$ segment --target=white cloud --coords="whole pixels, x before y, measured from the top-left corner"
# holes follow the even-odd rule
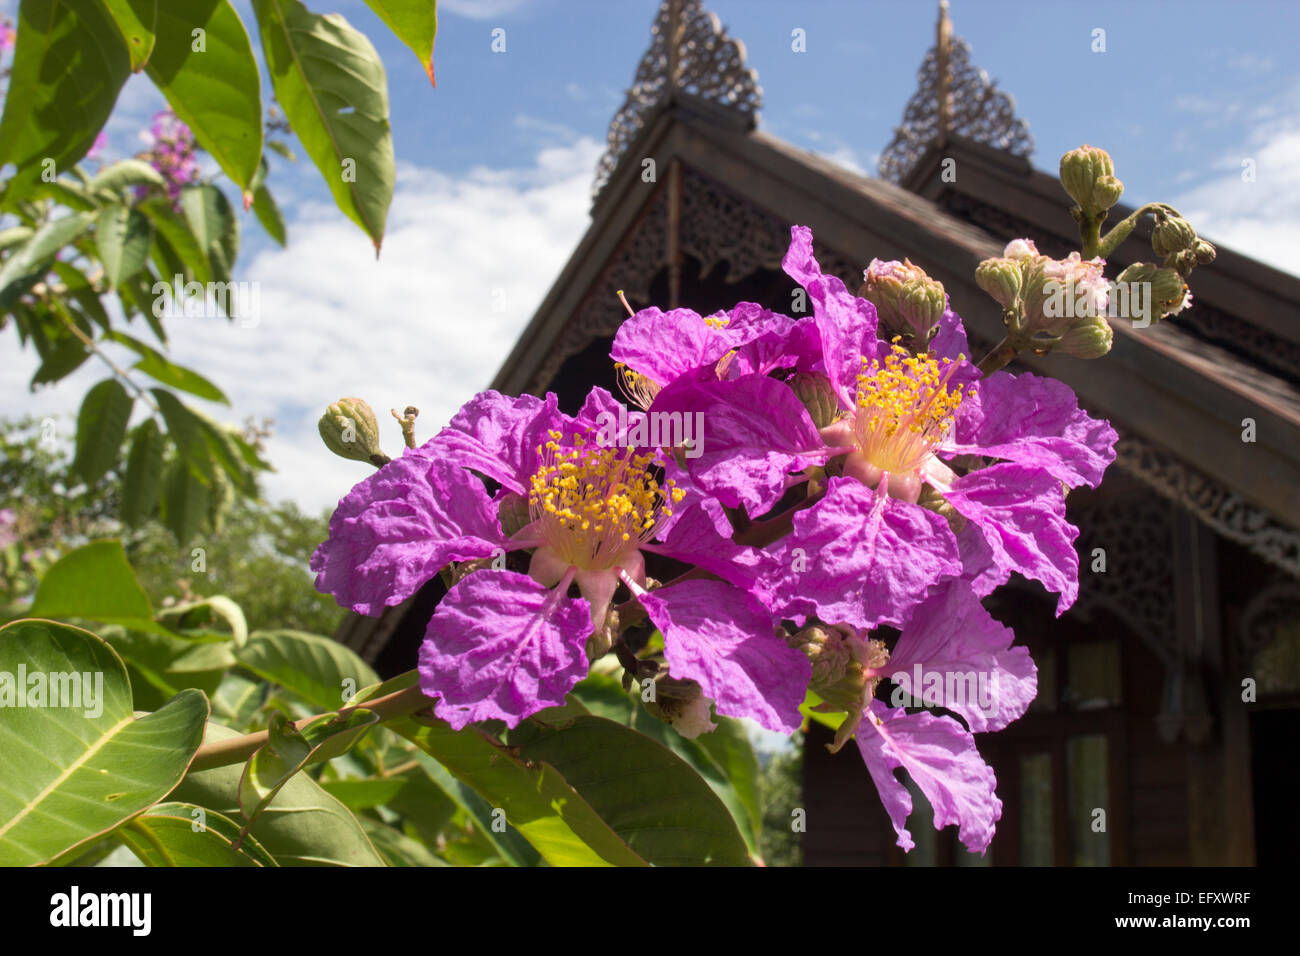
[[[527,0],[442,0],[438,5],[438,13],[450,13],[467,18],[480,20],[507,15],[524,6]]]
[[[367,466],[332,457],[320,443],[315,423],[324,407],[341,396],[363,396],[381,417],[385,451],[400,451],[400,431],[387,409],[416,405],[421,411],[416,433],[423,441],[441,428],[464,401],[488,384],[588,225],[588,189],[601,144],[585,137],[570,146],[542,148],[532,166],[511,170],[478,168],[456,178],[416,166],[401,166],[381,257],[377,262],[370,241],[332,206],[304,203],[289,225],[289,247],[264,251],[237,269],[237,280],[259,282],[260,306],[256,326],[245,328],[222,319],[178,318],[170,321],[174,360],[202,372],[230,394],[234,408],[218,410],[218,418],[274,416],[277,430],[266,451],[278,471],[264,482],[270,499],[291,498],[312,510],[332,504],[368,472]],[[25,387],[37,363],[29,348],[0,370],[0,392],[8,407],[37,415],[73,415],[86,387],[107,372],[89,364],[56,388],[32,396]]]

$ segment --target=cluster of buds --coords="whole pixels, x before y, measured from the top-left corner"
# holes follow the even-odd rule
[[[864,273],[864,282],[857,294],[871,302],[876,307],[881,337],[887,339],[900,335],[918,350],[923,350],[936,332],[947,307],[946,296],[943,285],[906,259],[902,262],[873,259]]]
[[[838,400],[833,387],[826,375],[818,372],[798,372],[787,380],[787,384],[803,404],[816,427],[820,429],[833,424],[841,414]]]
[[[712,700],[704,696],[700,685],[694,680],[671,678],[664,668],[654,680],[654,694],[647,699],[643,697],[644,706],[649,713],[673,727],[682,736],[690,740],[717,729],[712,720]]]
[[[1183,276],[1175,269],[1147,263],[1135,263],[1121,272],[1117,279],[1117,284],[1130,288],[1136,285],[1144,285],[1150,289],[1150,309],[1157,319],[1176,314],[1191,306],[1192,296]]]
[[[785,637],[788,645],[804,653],[812,665],[812,675],[809,688],[824,701],[818,708],[830,712],[845,712],[847,717],[837,730],[834,742],[828,748],[833,752],[837,752],[853,734],[873,696],[889,657],[883,641],[861,638],[851,627],[813,624]]]
[[[1199,238],[1195,230],[1189,222],[1173,211],[1160,210],[1156,214],[1156,221],[1151,238],[1153,251],[1164,260],[1165,267],[1175,271],[1185,279],[1196,266],[1210,263],[1216,258],[1216,249],[1211,243]]]
[[[1091,218],[1103,214],[1117,203],[1123,192],[1123,183],[1115,177],[1112,159],[1105,150],[1085,145],[1062,155],[1059,170],[1061,185],[1075,202],[1083,215]]]
[[[1060,261],[1041,254],[1030,239],[1015,239],[1007,245],[1002,256],[983,260],[976,270],[976,284],[1003,307],[1007,328],[1016,337],[1018,346],[1039,351],[1056,350],[1081,358],[1096,358],[1110,351],[1113,333],[1105,317],[1109,305],[1110,286],[1103,273],[1104,261],[1098,258],[1084,260],[1077,251]]]

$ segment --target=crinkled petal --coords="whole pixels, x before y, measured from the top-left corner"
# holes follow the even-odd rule
[[[616,333],[610,354],[613,361],[623,364],[660,385],[669,384],[682,375],[703,365],[714,363],[732,347],[735,336],[726,329],[710,326],[697,312],[682,308],[664,312],[654,306],[640,311],[623,322]]]
[[[800,623],[811,614],[829,623],[847,623],[864,630],[883,624],[901,625],[911,608],[924,599],[930,587],[946,577],[962,573],[957,544],[945,518],[925,509],[875,492],[854,479],[831,478],[825,499],[793,516],[793,530],[772,550],[780,566],[772,588],[775,610]]]
[[[1019,464],[1005,463],[974,471],[956,480],[944,496],[957,511],[978,527],[991,550],[993,561],[1002,572],[1014,571],[1040,582],[1050,590],[1059,594],[1057,616],[1065,612],[1076,599],[1078,590],[1078,556],[1073,544],[1079,531],[1067,521],[1061,483],[1045,471]]]
[[[650,410],[651,414],[678,412],[703,415],[703,441],[697,446],[698,456],[685,458],[685,466],[698,486],[730,508],[743,504],[751,517],[757,517],[769,511],[786,492],[786,475],[825,457],[825,444],[802,404],[784,383],[761,375],[749,375],[730,381],[682,379],[660,392]]]
[[[651,620],[663,632],[670,677],[692,679],[700,684],[704,696],[713,698],[718,712],[730,716],[751,718],[769,730],[790,734],[801,725],[800,709],[812,671],[806,656],[774,636],[774,621],[771,613],[749,594],[722,582],[693,580],[638,595]]]
[[[946,358],[954,362],[963,359],[970,360],[972,355],[964,325],[959,315],[948,306],[941,318],[937,330],[928,347],[928,351],[939,358]]]
[[[851,407],[856,385],[856,377],[861,370],[861,356],[874,355],[877,338],[877,319],[875,307],[867,300],[851,294],[839,278],[823,274],[813,252],[812,230],[802,225],[791,228],[791,243],[782,263],[784,271],[804,287],[813,306],[813,316],[820,335],[824,369],[834,385],[845,407]]]
[[[471,574],[447,592],[430,622],[419,655],[420,686],[427,695],[439,698],[435,713],[457,730],[477,721],[501,719],[510,727],[546,707],[563,705],[566,695],[589,671],[584,645],[593,628],[587,602],[569,598],[523,575],[508,571],[483,570]]]
[[[770,331],[737,348],[735,356],[726,367],[726,377],[733,378],[746,374],[766,375],[775,370],[793,368],[812,370],[821,366],[822,360],[820,336],[814,319],[807,317],[780,331]]]
[[[550,429],[561,430],[572,422],[559,411],[556,395],[549,393],[542,399],[529,395],[512,397],[490,390],[478,394],[462,407],[447,426],[412,453],[426,458],[447,460],[484,474],[516,493],[526,493],[529,478],[537,471],[542,462],[536,448],[546,443]]]
[[[946,454],[972,454],[998,458],[1043,469],[1071,487],[1083,485],[1098,486],[1107,467],[1114,461],[1117,434],[1107,421],[1095,419],[1079,408],[1074,392],[1063,382],[1026,373],[1015,375],[999,371],[981,380],[974,395],[966,397],[957,413],[950,438],[939,447]]]
[[[909,715],[902,709],[890,709],[877,700],[872,702],[855,734],[858,747],[898,836],[897,845],[908,851],[915,845],[905,825],[913,807],[910,793],[893,772],[902,766],[931,804],[935,829],[958,824],[960,840],[971,853],[983,853],[992,841],[1003,806],[996,794],[996,774],[980,757],[973,738],[956,720],[923,712]]]
[[[329,538],[318,547],[309,562],[319,591],[333,594],[340,604],[362,614],[377,615],[384,607],[402,603],[449,562],[486,557],[507,546],[493,503],[480,480],[456,464],[409,454],[394,460],[358,484],[340,502],[329,522]]]
[[[997,731],[1024,714],[1037,692],[1037,671],[1026,647],[1012,647],[1014,633],[989,615],[964,580],[953,579],[940,585],[935,594],[915,608],[889,658],[889,675],[904,691],[928,706],[941,706],[961,715],[972,732]]]
[[[773,600],[767,588],[774,571],[774,557],[756,548],[736,544],[730,538],[730,526],[726,524],[726,534],[719,531],[719,519],[726,520],[715,502],[701,502],[686,510],[673,525],[660,544],[644,545],[642,550],[658,553],[701,568],[751,593],[767,606]]]

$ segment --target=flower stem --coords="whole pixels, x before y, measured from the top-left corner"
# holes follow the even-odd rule
[[[258,732],[226,740],[206,742],[199,747],[190,765],[188,772],[197,772],[243,762],[268,742],[268,731]],[[337,713],[345,715],[357,709],[364,709],[379,715],[381,723],[387,719],[408,714],[426,708],[431,701],[417,685],[375,699],[340,709]],[[296,721],[289,725],[299,730],[317,717],[313,716]]]
[[[1011,336],[1007,336],[977,364],[977,368],[984,375],[988,375],[1003,368],[1013,360],[1018,353],[1018,348],[1013,342]]]

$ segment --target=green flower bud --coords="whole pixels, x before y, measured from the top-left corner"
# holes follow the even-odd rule
[[[1204,240],[1198,240],[1193,247],[1193,253],[1198,264],[1208,264],[1216,258],[1217,252],[1216,248],[1210,243]]]
[[[840,415],[838,399],[828,378],[821,373],[807,372],[799,372],[787,381],[789,386],[806,408],[815,426],[820,429],[833,423]]]
[[[1193,248],[1197,242],[1197,233],[1188,221],[1180,217],[1171,216],[1162,218],[1155,225],[1152,235],[1152,247],[1157,256],[1166,257],[1174,253]]]
[[[899,300],[899,313],[910,328],[917,345],[923,347],[935,333],[947,307],[946,291],[941,283],[927,276],[912,278],[903,284]]]
[[[812,678],[808,687],[824,701],[824,708],[832,712],[845,712],[848,716],[837,731],[834,744],[828,745],[832,752],[838,751],[854,732],[881,679],[880,673],[888,662],[888,653],[882,641],[861,639],[851,628],[840,626],[812,625],[786,638],[789,645],[802,651],[812,664]]]
[[[1021,266],[1017,260],[1006,257],[997,257],[983,260],[977,268],[975,276],[977,285],[1006,309],[1013,308],[1021,290],[1022,282]]]
[[[374,413],[368,404],[359,398],[346,397],[329,406],[318,422],[319,433],[327,448],[335,454],[347,459],[381,465],[389,461],[380,449],[378,426]]]
[[[1089,359],[1101,357],[1111,350],[1113,339],[1113,330],[1104,317],[1095,317],[1081,322],[1068,330],[1062,335],[1054,350],[1065,353],[1078,358]]]
[[[1107,210],[1117,202],[1123,191],[1122,182],[1115,177],[1111,156],[1104,150],[1086,145],[1063,155],[1060,162],[1060,181],[1065,190],[1084,212],[1092,215]]]
[[[1156,271],[1151,280],[1151,302],[1156,313],[1162,317],[1177,314],[1191,305],[1191,297],[1187,284],[1177,270],[1167,268],[1163,268]]]

